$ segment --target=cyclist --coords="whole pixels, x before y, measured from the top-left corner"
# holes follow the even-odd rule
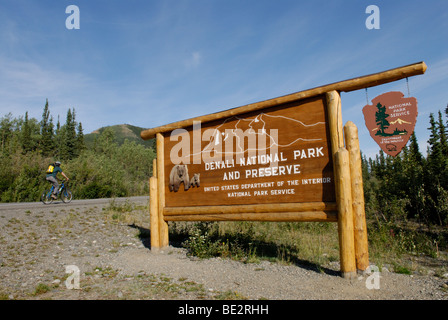
[[[68,181],[69,179],[60,167],[61,163],[57,160],[56,162],[48,167],[46,174],[46,180],[50,182],[54,187],[54,190],[52,195],[50,196],[54,199],[57,199],[57,195],[59,187],[59,184],[57,178],[57,174],[60,172],[63,177]]]

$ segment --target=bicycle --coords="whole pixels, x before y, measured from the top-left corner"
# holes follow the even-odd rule
[[[72,194],[68,187],[68,183],[66,180],[64,183],[63,181],[59,187],[59,188],[56,199],[52,198],[52,195],[54,191],[54,186],[53,186],[48,190],[43,193],[41,197],[41,201],[45,204],[50,204],[55,200],[59,197],[64,203],[68,203],[71,202],[72,198]]]

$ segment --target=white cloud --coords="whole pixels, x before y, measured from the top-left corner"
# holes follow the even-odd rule
[[[194,68],[198,67],[201,63],[202,59],[202,56],[200,52],[196,51],[194,52],[192,52],[190,56],[188,58],[185,64],[186,67],[189,68]]]
[[[23,108],[32,107],[31,103],[38,101],[45,103],[45,98],[56,97],[61,99],[70,95],[70,91],[77,90],[81,86],[88,85],[88,79],[84,76],[80,74],[67,74],[62,71],[56,70],[46,69],[37,64],[32,62],[11,60],[0,57],[0,95],[2,98],[0,101],[0,107],[1,113],[10,112],[24,112]]]
[[[82,122],[85,130],[93,130],[99,127],[95,124],[102,119],[107,119],[111,109],[118,107],[114,103],[117,99],[118,93],[112,88],[107,89],[108,85],[97,81],[82,73],[71,73],[55,68],[44,67],[34,62],[12,60],[0,57],[0,117],[11,112],[14,117],[23,116],[27,110],[30,116],[40,120],[46,99],[49,100],[50,112],[56,122],[58,117],[63,124],[68,108],[75,108],[78,121]]]

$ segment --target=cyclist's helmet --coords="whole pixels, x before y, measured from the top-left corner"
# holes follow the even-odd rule
[[[55,164],[55,166],[60,166],[61,164],[61,162],[60,161],[56,161]]]

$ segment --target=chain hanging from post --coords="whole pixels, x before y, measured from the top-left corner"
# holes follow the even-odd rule
[[[369,105],[368,90],[366,86],[365,91],[366,95],[366,99],[367,105]]]
[[[406,78],[407,89],[408,93],[408,97],[410,97],[410,94],[409,81],[407,76]]]

